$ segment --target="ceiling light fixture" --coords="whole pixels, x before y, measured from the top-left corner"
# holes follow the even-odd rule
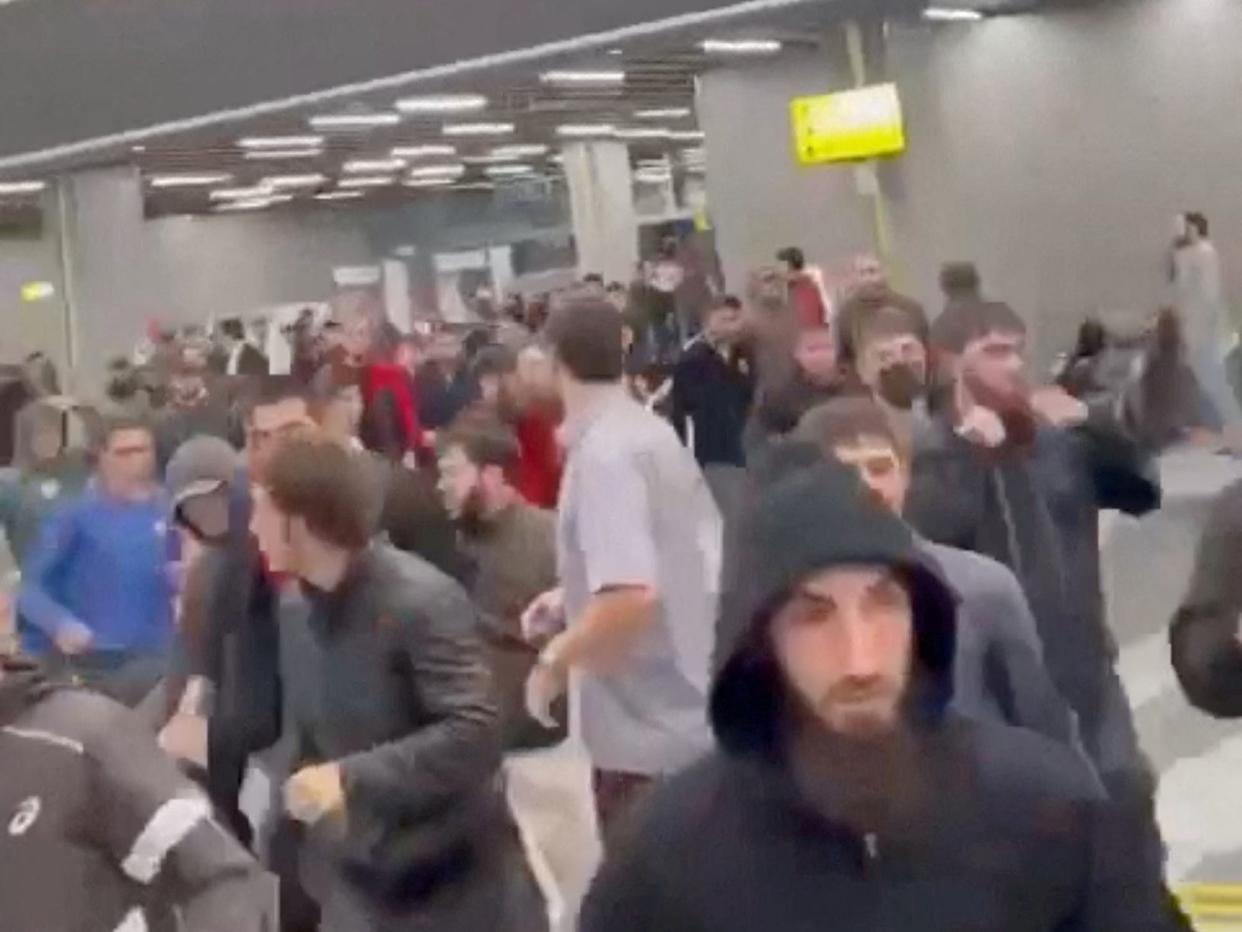
[[[625,54],[624,49],[620,48],[613,48],[608,50],[608,54],[612,56],[622,56]]]
[[[684,142],[701,142],[705,140],[706,135],[703,131],[694,130],[696,131],[673,131],[668,134],[668,138],[675,141]]]
[[[309,123],[312,128],[318,130],[351,130],[395,126],[401,122],[401,115],[395,112],[386,111],[370,113],[347,113],[318,115],[310,118]]]
[[[356,199],[364,196],[364,192],[357,190],[349,190],[339,191],[335,191],[325,192],[314,195],[314,200],[325,201],[332,201]]]
[[[626,72],[622,70],[552,70],[541,74],[541,82],[549,84],[576,85],[617,85],[624,84],[626,80]]]
[[[274,175],[263,178],[262,183],[274,189],[303,188],[310,188],[317,187],[327,182],[327,176],[319,173]]]
[[[490,154],[495,157],[507,159],[535,157],[547,154],[550,146],[543,144],[515,144],[496,147],[492,149]]]
[[[633,128],[618,128],[615,132],[616,137],[623,140],[654,140],[670,138],[672,132],[669,128],[657,127],[637,127]]]
[[[700,49],[707,54],[738,55],[768,55],[778,53],[783,48],[783,44],[780,40],[764,39],[740,39],[736,40],[714,39],[708,39],[699,44]]]
[[[448,177],[455,178],[459,177],[465,173],[467,167],[463,164],[456,163],[452,164],[428,165],[411,169],[407,176],[408,179],[419,179]]]
[[[358,188],[381,187],[394,183],[394,178],[389,175],[360,175],[352,177],[343,178],[338,181],[339,188]]]
[[[245,149],[283,149],[314,148],[323,147],[324,137],[317,135],[298,135],[296,136],[245,137],[238,140],[236,144]]]
[[[234,175],[227,173],[206,173],[196,174],[187,173],[181,174],[152,175],[147,179],[152,188],[172,188],[206,186],[230,182]]]
[[[490,177],[498,178],[507,177],[515,177],[524,175],[533,174],[535,170],[533,166],[526,164],[516,164],[512,165],[498,165],[489,167],[485,169],[485,173]]]
[[[454,156],[458,153],[456,147],[451,145],[445,145],[427,144],[429,145],[398,146],[391,149],[391,155],[395,158],[414,159],[418,158]]]
[[[448,95],[435,95],[404,98],[396,102],[397,109],[403,113],[412,114],[438,114],[462,112],[475,112],[486,108],[488,104],[488,97],[476,94],[452,94]]]
[[[653,120],[668,119],[679,119],[686,118],[692,115],[692,109],[687,107],[674,107],[672,108],[661,108],[636,111],[634,115],[635,119],[649,119]]]
[[[272,205],[273,201],[265,197],[258,198],[242,199],[234,200],[217,206],[213,209],[218,212],[241,211],[245,211],[263,209]]]
[[[44,180],[31,181],[0,182],[0,195],[21,195],[38,193],[44,190],[47,184]]]
[[[982,20],[984,17],[983,13],[977,10],[966,8],[954,8],[930,6],[923,10],[922,16],[925,20],[941,22],[969,22]]]
[[[614,124],[562,124],[556,128],[557,135],[568,138],[579,138],[609,136],[616,134],[616,128]]]
[[[346,161],[342,166],[342,170],[347,173],[368,174],[382,173],[399,171],[406,166],[405,160],[398,158],[390,158],[386,159],[355,159]]]
[[[486,136],[511,134],[516,131],[513,123],[496,122],[494,123],[467,123],[445,124],[442,128],[443,134],[447,136]]]
[[[323,148],[297,148],[292,149],[254,150],[245,152],[244,157],[249,160],[291,160],[317,158],[323,154]]]
[[[213,201],[223,201],[240,199],[244,200],[249,199],[267,198],[271,196],[274,190],[270,185],[262,184],[246,187],[221,188],[213,190],[209,193],[209,199]]]
[[[403,185],[410,188],[434,188],[452,186],[457,179],[449,177],[426,177],[406,180]]]

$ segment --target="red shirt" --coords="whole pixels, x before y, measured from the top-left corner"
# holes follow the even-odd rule
[[[522,495],[532,504],[542,508],[553,509],[557,507],[562,471],[562,455],[556,436],[557,418],[545,411],[531,410],[520,416],[514,426],[521,451],[515,483]]]

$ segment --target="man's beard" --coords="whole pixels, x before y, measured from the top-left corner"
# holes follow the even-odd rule
[[[991,410],[997,415],[1005,429],[1005,441],[1000,449],[1009,451],[1030,449],[1035,440],[1039,421],[1030,403],[1026,385],[1019,383],[1011,392],[996,392],[967,372],[962,375],[967,389],[975,402]]]
[[[922,396],[925,390],[924,381],[913,367],[899,362],[880,371],[878,381],[878,393],[883,400],[895,409],[906,411],[911,410],[918,398]]]
[[[466,496],[461,505],[456,520],[457,527],[464,536],[470,538],[476,538],[482,536],[488,525],[485,506],[481,489],[475,486]]]

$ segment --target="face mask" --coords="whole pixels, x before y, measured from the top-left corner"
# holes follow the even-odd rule
[[[925,386],[917,373],[908,365],[897,363],[880,371],[878,390],[882,399],[891,406],[900,410],[911,410],[916,400],[925,392]]]

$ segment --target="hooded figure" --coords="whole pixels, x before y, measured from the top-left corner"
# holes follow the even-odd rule
[[[1092,771],[1071,751],[1023,729],[959,719],[950,712],[955,603],[946,585],[922,561],[911,533],[900,520],[865,497],[855,477],[837,465],[821,464],[780,478],[765,491],[746,521],[739,585],[722,620],[709,710],[719,750],[662,786],[599,873],[582,915],[583,932],[789,932],[819,929],[966,932],[970,930],[1125,930],[1158,928],[1158,881],[1130,860]]]

